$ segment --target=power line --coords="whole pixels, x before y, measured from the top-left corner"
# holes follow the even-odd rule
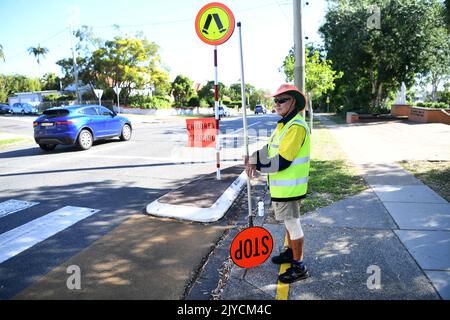
[[[55,38],[61,34],[67,31],[68,27],[65,27],[65,28],[59,31],[55,34],[49,37],[43,41],[40,42],[38,42],[43,44],[53,39],[54,38]]]
[[[44,44],[60,35],[65,32],[68,28],[69,27],[65,27],[65,28],[61,30],[49,37],[42,41],[36,42],[39,44]],[[25,55],[26,55],[26,49],[23,50],[19,51],[18,51],[12,54],[11,53],[11,58],[8,58],[5,60],[9,61],[13,61],[16,59],[20,58]]]

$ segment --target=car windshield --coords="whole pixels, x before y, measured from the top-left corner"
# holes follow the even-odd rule
[[[48,118],[54,118],[61,117],[65,116],[69,114],[69,110],[65,109],[55,109],[51,110],[46,110],[42,113]]]

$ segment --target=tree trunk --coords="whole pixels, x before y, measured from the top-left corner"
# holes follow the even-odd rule
[[[383,84],[384,83],[380,82],[379,83],[377,94],[376,104],[376,108],[380,108],[381,106],[383,90]]]
[[[373,90],[372,91],[372,99],[371,108],[370,112],[372,112],[379,108],[381,105],[383,91],[383,87],[382,82],[379,82],[378,80],[372,83]]]
[[[432,101],[435,102],[437,98],[437,92],[438,86],[440,82],[440,77],[436,74],[432,74],[431,80],[432,90],[431,94],[432,98]]]

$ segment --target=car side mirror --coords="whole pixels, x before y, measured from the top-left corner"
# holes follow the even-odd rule
[[[117,114],[114,110],[111,114],[112,118],[113,117],[117,116]]]

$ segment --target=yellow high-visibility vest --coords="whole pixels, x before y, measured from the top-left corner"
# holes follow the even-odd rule
[[[277,157],[279,153],[279,147],[284,136],[288,130],[293,125],[299,125],[305,128],[306,132],[304,143],[288,168],[278,172],[268,174],[268,183],[271,196],[273,200],[282,200],[286,201],[293,200],[297,200],[303,198],[307,193],[310,162],[310,132],[307,124],[301,115],[297,114],[294,118],[289,121],[281,130],[276,130],[269,139],[268,148],[268,154],[269,158]]]

